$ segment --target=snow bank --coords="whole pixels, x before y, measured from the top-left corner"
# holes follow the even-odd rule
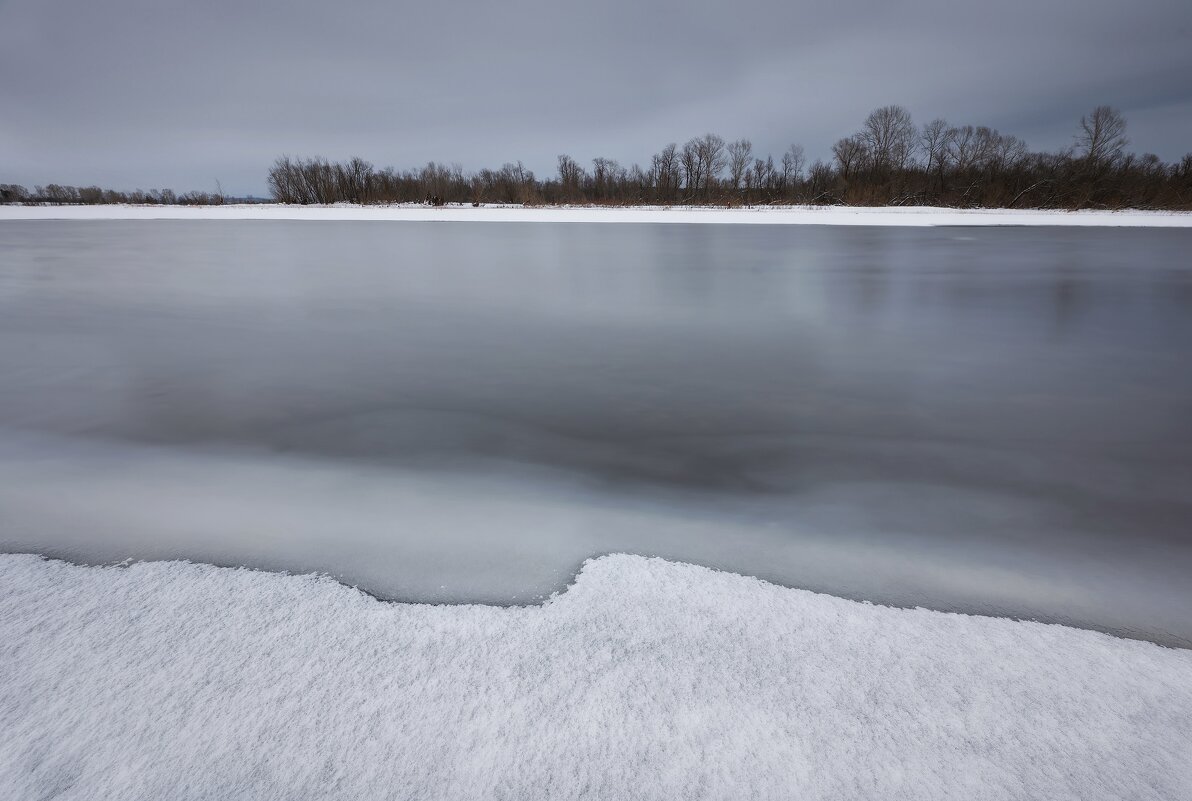
[[[385,604],[325,578],[287,576],[174,562],[93,569],[10,554],[0,559],[0,797],[78,799],[538,799],[592,798],[955,799],[1171,799],[1192,797],[1192,653],[1056,626],[866,605],[661,560],[619,555],[587,562],[572,589],[540,608]]]
[[[448,206],[435,208],[423,205],[361,206],[289,206],[270,204],[254,204],[209,207],[104,205],[96,206],[0,206],[0,220],[56,219],[61,220],[131,220],[154,219],[193,220],[202,219],[430,221],[660,223],[871,225],[875,226],[1101,226],[1124,227],[1192,227],[1192,212],[1130,211],[1080,211],[985,209],[954,209],[931,207],[762,207],[729,209],[700,207],[643,207],[621,208],[590,207]]]

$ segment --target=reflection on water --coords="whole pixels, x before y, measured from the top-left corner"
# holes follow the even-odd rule
[[[382,596],[426,600],[524,601],[560,589],[585,557],[612,550],[657,553],[857,598],[1063,621],[1174,643],[1192,642],[1192,369],[1192,232],[1178,230],[821,228],[815,227],[158,221],[0,223],[0,549],[33,550],[86,560],[185,557],[221,563],[331,572]]]

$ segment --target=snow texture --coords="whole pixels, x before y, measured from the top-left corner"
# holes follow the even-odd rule
[[[0,205],[0,220],[133,220],[152,219],[195,220],[199,219],[417,221],[504,222],[695,223],[738,224],[904,226],[1095,226],[1124,227],[1192,227],[1192,212],[1131,210],[1121,211],[1080,211],[989,209],[957,209],[930,207],[757,207],[732,209],[701,207],[532,207],[491,205],[475,208],[468,206],[433,207],[422,205],[358,206],[292,206],[273,204],[247,204],[203,207],[107,205],[87,206],[28,206]]]
[[[540,607],[433,606],[384,603],[323,577],[281,575],[176,562],[90,568],[23,555],[0,556],[0,798],[11,799],[917,799],[1192,799],[1192,653],[1053,625],[874,606],[771,585],[755,579],[644,557],[613,555],[587,562],[572,588]]]

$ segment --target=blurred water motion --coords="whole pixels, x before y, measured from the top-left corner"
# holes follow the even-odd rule
[[[663,555],[870,601],[1053,620],[1176,644],[1192,642],[1192,231],[406,223],[168,222],[0,222],[0,548],[93,560],[176,557],[299,571],[326,571],[383,597],[433,601],[529,602],[564,587],[583,558],[617,549]]]

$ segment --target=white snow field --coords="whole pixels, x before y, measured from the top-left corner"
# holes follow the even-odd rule
[[[588,561],[572,588],[540,607],[433,606],[384,603],[328,579],[228,569],[181,562],[86,568],[29,555],[0,555],[0,797],[7,799],[917,799],[1192,799],[1192,653],[1059,626],[866,605],[683,564],[621,554]]]
[[[932,207],[764,207],[735,208],[685,207],[529,207],[500,205],[431,207],[424,205],[354,206],[299,206],[272,204],[248,204],[204,207],[108,205],[84,206],[28,206],[0,205],[0,220],[133,220],[150,219],[195,220],[201,219],[430,221],[505,222],[712,223],[892,226],[1049,226],[1192,227],[1192,212],[1131,210],[1121,211],[1080,211],[985,209],[956,209]]]

